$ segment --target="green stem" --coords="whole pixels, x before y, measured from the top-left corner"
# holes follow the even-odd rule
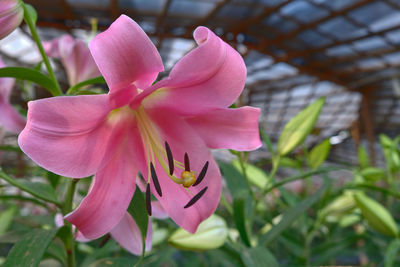
[[[57,80],[48,58],[44,50],[43,46],[41,42],[38,34],[36,30],[35,24],[32,19],[32,18],[28,9],[24,3],[22,3],[22,5],[24,12],[24,19],[29,28],[33,38],[38,48],[49,75],[50,77],[53,81],[55,86],[56,92],[57,93],[52,95],[54,96],[58,95],[62,95],[62,92],[59,84]]]
[[[318,169],[303,173],[299,175],[294,176],[283,179],[278,182],[276,182],[267,188],[263,191],[263,195],[264,195],[273,190],[273,189],[290,182],[297,180],[306,178],[310,176],[325,173],[336,170],[345,169],[342,167],[326,167],[328,168],[324,168]]]
[[[64,243],[67,255],[67,266],[70,267],[74,267],[75,265],[75,260],[74,239],[74,234],[72,230],[72,226],[69,222],[65,221],[65,223],[68,227],[69,231],[69,234]],[[63,208],[63,214],[65,215],[72,211],[73,196],[74,196],[76,185],[79,180],[77,179],[71,179],[69,182],[65,198],[65,200]]]
[[[244,153],[242,152],[236,154],[238,158],[241,169],[244,177],[248,185],[249,189],[252,199],[256,201],[257,199],[251,187],[251,185],[247,175],[246,168],[244,161]]]
[[[280,160],[279,154],[276,158],[272,158],[272,169],[269,175],[269,181],[273,181],[274,178],[278,169]]]

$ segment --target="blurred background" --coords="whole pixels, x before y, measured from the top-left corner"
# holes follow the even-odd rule
[[[367,147],[372,163],[382,164],[382,156],[377,146],[376,137],[381,132],[393,137],[400,128],[400,69],[400,0],[334,0],[305,0],[291,1],[269,0],[55,0],[28,0],[38,11],[38,26],[43,40],[50,40],[66,32],[87,41],[92,37],[91,31],[93,23],[97,21],[99,31],[106,29],[120,14],[126,14],[140,24],[160,51],[166,70],[159,78],[165,77],[174,63],[195,46],[192,36],[193,31],[199,24],[208,27],[238,50],[244,58],[248,69],[246,88],[240,100],[242,105],[250,105],[262,108],[261,125],[267,134],[275,141],[286,122],[303,108],[321,96],[329,96],[313,133],[306,141],[310,147],[329,137],[333,147],[329,158],[331,162],[356,164],[357,160],[355,147],[361,142]],[[0,56],[10,65],[33,66],[40,61],[40,55],[36,50],[25,25],[0,42]],[[60,66],[57,74],[66,89],[67,79]],[[13,90],[16,97],[19,91]],[[262,149],[259,153],[268,153]]]

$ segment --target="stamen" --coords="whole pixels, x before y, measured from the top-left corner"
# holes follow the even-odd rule
[[[204,178],[208,169],[209,162],[207,161],[203,167],[195,182],[192,186],[196,186],[201,183],[201,182]]]
[[[154,185],[155,188],[160,197],[162,196],[162,192],[159,182],[154,166],[152,162],[150,162],[150,166],[151,174]]]
[[[149,216],[153,215],[152,214],[151,199],[150,188],[150,184],[147,184],[146,193],[146,209]]]
[[[184,207],[185,209],[190,207],[196,203],[204,194],[208,188],[209,187],[206,187],[203,189],[192,198]]]
[[[169,171],[170,175],[173,175],[174,171],[174,161],[173,157],[172,152],[168,143],[166,141],[165,144],[166,152],[167,156],[169,165]]]
[[[184,158],[185,167],[185,171],[188,171],[189,173],[190,169],[190,165],[189,158],[187,153],[185,153]]]

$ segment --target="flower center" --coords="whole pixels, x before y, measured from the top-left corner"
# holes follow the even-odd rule
[[[195,174],[196,172],[190,169],[189,157],[186,152],[184,156],[184,163],[181,162],[174,159],[169,145],[167,141],[164,142],[165,146],[163,146],[159,132],[154,124],[146,113],[143,107],[141,105],[138,109],[133,111],[134,114],[137,121],[138,128],[142,137],[143,142],[146,155],[147,167],[148,165],[147,183],[149,184],[152,179],[155,188],[160,197],[162,196],[162,190],[158,180],[157,174],[154,167],[154,164],[157,160],[165,173],[171,180],[177,184],[182,185],[191,195],[195,195],[189,190],[189,187],[198,185],[203,179],[207,171],[208,165],[207,161],[197,178]],[[208,187],[206,187],[193,197],[185,207],[186,208],[191,206],[204,194]],[[176,168],[181,170],[180,178],[175,176]],[[149,187],[147,185],[146,195],[146,199],[149,199]],[[148,212],[151,216],[151,205],[148,203]]]

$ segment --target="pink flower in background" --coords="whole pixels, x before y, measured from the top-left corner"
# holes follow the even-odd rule
[[[15,79],[11,78],[0,78],[0,127],[4,127],[8,131],[14,133],[20,133],[25,126],[26,121],[24,117],[19,114],[12,106],[10,103],[10,98],[11,92],[15,82]],[[2,60],[0,58],[0,68],[6,67]]]
[[[23,9],[21,5],[21,2],[17,0],[1,0],[0,3],[0,39],[3,39],[5,37],[13,31],[19,26],[23,19]]]
[[[69,83],[70,87],[78,83],[101,75],[99,70],[86,44],[82,40],[78,40],[69,35],[63,35],[62,37],[51,40],[53,41],[44,42],[44,47],[48,56],[55,58],[60,59],[65,68]]]
[[[160,56],[148,37],[134,21],[122,14],[105,32],[98,35],[89,45],[91,53],[110,89],[109,95],[62,96],[29,102],[28,123],[18,139],[22,150],[41,166],[61,175],[78,178],[95,174],[92,188],[76,210],[66,216],[67,220],[76,226],[86,238],[98,238],[111,230],[124,218],[135,189],[136,174],[140,171],[144,178],[148,211],[151,215],[150,190],[154,194],[167,214],[180,226],[190,232],[195,232],[199,224],[213,213],[218,204],[221,191],[221,174],[208,148],[229,148],[237,150],[253,150],[261,145],[258,132],[259,109],[248,107],[233,109],[228,108],[238,97],[243,89],[246,77],[246,70],[243,60],[239,54],[207,28],[198,26],[193,36],[199,46],[181,59],[172,70],[168,78],[151,85],[163,67]]]

